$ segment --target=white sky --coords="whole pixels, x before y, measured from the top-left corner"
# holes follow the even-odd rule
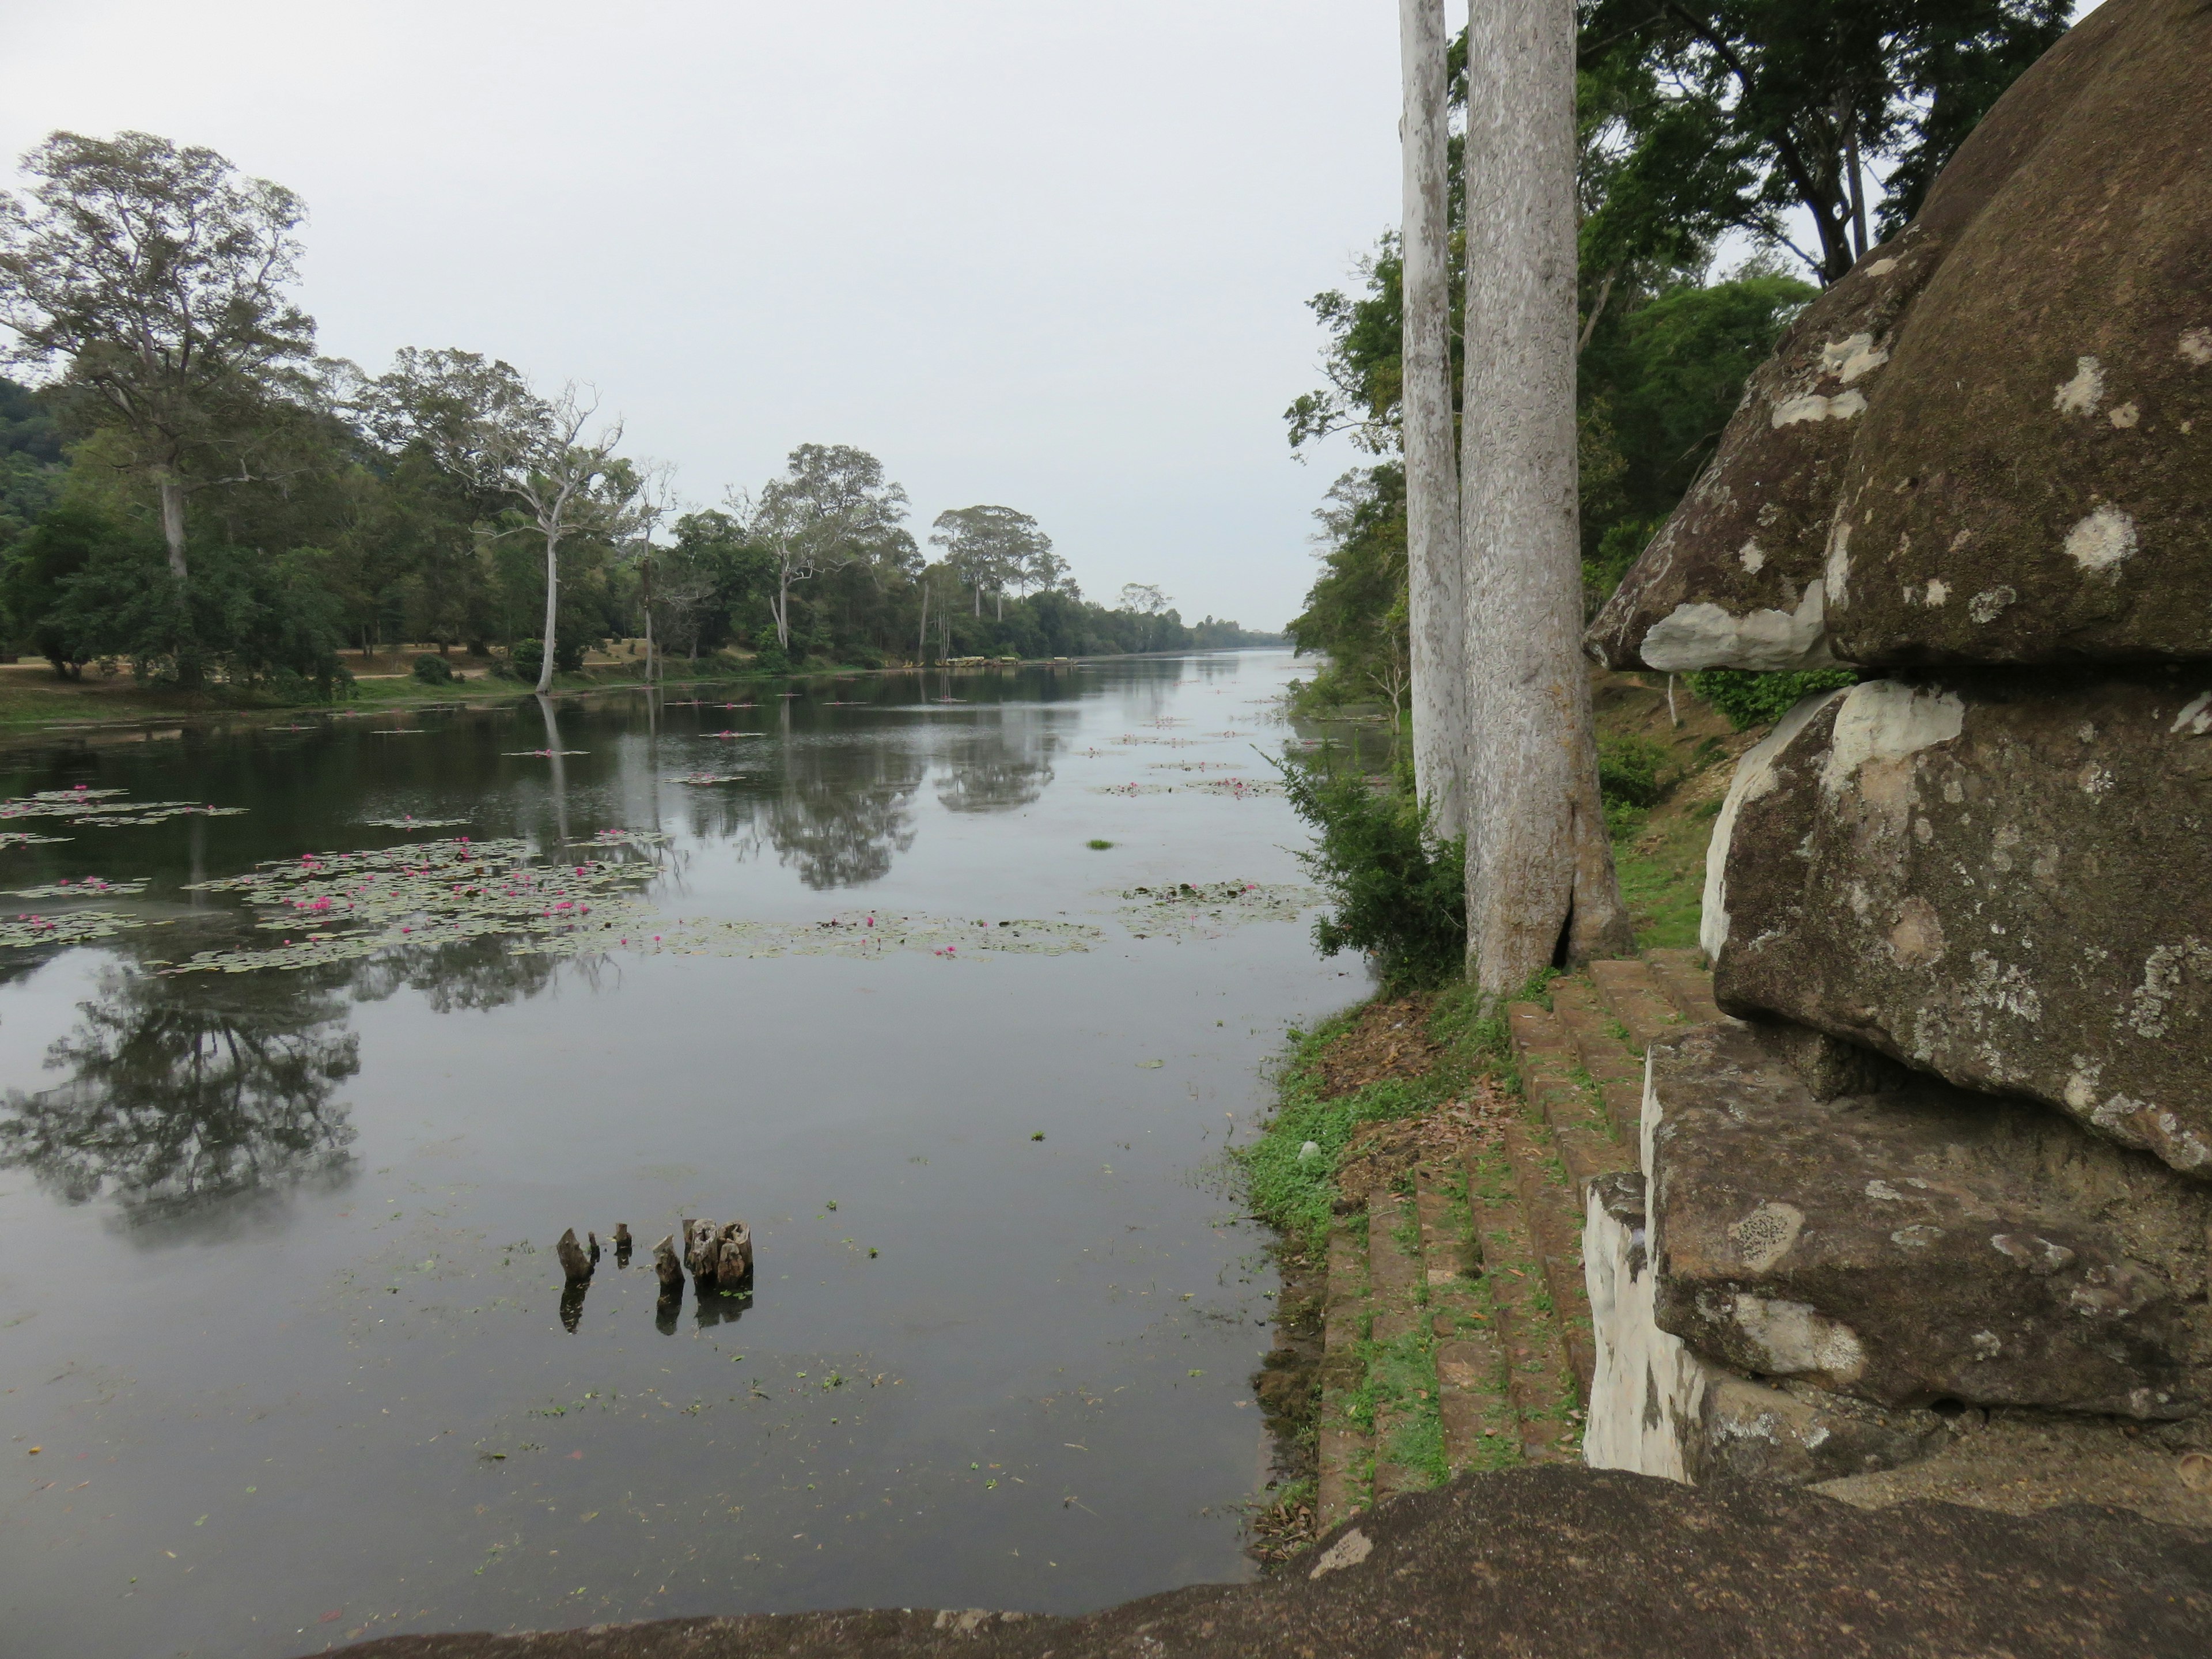
[[[380,369],[396,346],[460,346],[504,357],[545,384],[587,380],[627,418],[632,452],[672,460],[692,501],[768,477],[799,441],[849,442],[873,451],[912,494],[917,535],[942,507],[999,501],[1036,514],[1091,596],[1110,599],[1125,580],[1158,581],[1192,620],[1208,611],[1273,628],[1295,612],[1313,573],[1309,514],[1351,452],[1290,460],[1279,411],[1316,380],[1320,336],[1304,300],[1333,285],[1397,211],[1395,15],[1389,0],[781,0],[333,3],[333,0],[0,0],[0,146],[13,157],[58,126],[103,136],[130,127],[217,149],[243,170],[291,186],[310,206],[305,295],[326,350]]]

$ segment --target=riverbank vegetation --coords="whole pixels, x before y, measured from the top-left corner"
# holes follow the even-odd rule
[[[510,667],[542,690],[606,639],[643,639],[645,673],[662,657],[741,653],[766,671],[976,656],[1075,656],[1271,642],[1227,621],[1187,624],[1157,586],[1134,585],[1111,605],[1085,599],[1034,518],[1000,504],[956,507],[937,514],[927,550],[910,529],[908,496],[876,458],[848,445],[799,444],[778,477],[686,511],[666,468],[627,450],[624,426],[575,382],[543,388],[511,365],[463,349],[402,349],[382,373],[316,355],[314,322],[295,301],[306,205],[281,185],[241,176],[216,153],[137,132],[105,140],[60,132],[23,157],[24,194],[0,194],[0,311],[8,363],[35,386],[0,379],[0,651],[42,658],[61,682],[104,672],[191,699],[322,702],[352,690],[346,652],[373,657],[399,641]]]

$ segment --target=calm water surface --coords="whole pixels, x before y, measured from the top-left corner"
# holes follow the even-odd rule
[[[129,827],[27,822],[66,841],[0,849],[9,890],[94,876],[149,885],[105,907],[164,921],[71,949],[0,949],[0,1644],[9,1656],[288,1655],[390,1631],[517,1627],[865,1603],[1078,1609],[1192,1581],[1244,1577],[1237,1508],[1265,1477],[1267,1448],[1248,1379],[1267,1344],[1272,1279],[1220,1158],[1264,1106],[1263,1065],[1288,1027],[1352,1000],[1360,982],[1314,956],[1302,922],[1269,920],[1136,934],[1117,890],[1158,882],[1296,882],[1300,830],[1281,799],[1194,793],[1207,775],[1264,779],[1287,733],[1266,721],[1291,659],[1245,653],[962,676],[823,680],[561,702],[556,737],[533,702],[46,744],[0,754],[0,796],[85,785],[251,810]],[[184,890],[267,860],[465,834],[573,845],[619,828],[665,832],[649,897],[667,916],[805,923],[855,910],[1080,921],[1102,930],[1090,951],[1053,956],[527,956],[489,938],[287,971],[165,975],[154,963],[268,940],[238,895]],[[751,1297],[658,1310],[648,1249],[685,1215],[749,1221],[758,1255]],[[553,1240],[620,1220],[642,1246],[626,1270],[610,1255],[566,1320]],[[412,833],[365,823],[412,813],[467,824]],[[729,784],[671,783],[692,771],[743,772]]]

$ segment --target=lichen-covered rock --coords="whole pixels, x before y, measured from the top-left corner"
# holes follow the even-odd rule
[[[2014,82],[1945,168],[1916,221],[1810,305],[1751,380],[1711,463],[1589,631],[1590,652],[1611,667],[1779,669],[1850,661],[1876,665],[2212,655],[2212,14],[2190,0],[2109,0]]]
[[[1754,1027],[1728,1020],[1653,1048],[1644,1108],[1655,1324],[1721,1367],[1770,1383],[1796,1382],[1893,1408],[1954,1401],[1983,1406],[2030,1406],[2155,1419],[2196,1416],[2212,1401],[2212,1316],[2203,1305],[2212,1192],[2144,1156],[2112,1146],[2030,1103],[1997,1101],[1917,1078],[1899,1091],[1817,1102]]]
[[[2135,0],[2134,25],[2079,99],[1964,232],[1923,292],[1857,433],[1826,549],[1825,597],[1837,654],[1863,664],[2026,663],[2212,657],[2212,10],[2190,0]]]
[[[2212,884],[2203,869],[2212,836],[2212,669],[2148,670],[2112,678],[2017,671],[1922,683],[1877,680],[1800,704],[1739,765],[1709,851],[1703,943],[1715,962],[1715,996],[1730,1013],[1774,1015],[1870,1048],[1970,1088],[2033,1096],[2123,1145],[2149,1150],[2177,1169],[2212,1180]]]

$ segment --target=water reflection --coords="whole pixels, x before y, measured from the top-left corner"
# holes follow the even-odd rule
[[[806,886],[817,890],[865,884],[887,875],[896,856],[911,849],[916,836],[912,801],[927,773],[923,760],[902,747],[799,744],[786,751],[781,789],[760,810],[760,825],[785,866],[794,869]]]
[[[48,1048],[46,1067],[70,1074],[63,1084],[32,1093],[11,1090],[0,1113],[0,1167],[21,1167],[70,1204],[112,1196],[127,1224],[175,1220],[227,1202],[314,1180],[338,1181],[348,1173],[356,1132],[335,1090],[359,1071],[358,1037],[346,1029],[344,1005],[330,984],[303,976],[163,976],[120,963],[102,970],[96,997],[79,1005],[77,1027]]]

